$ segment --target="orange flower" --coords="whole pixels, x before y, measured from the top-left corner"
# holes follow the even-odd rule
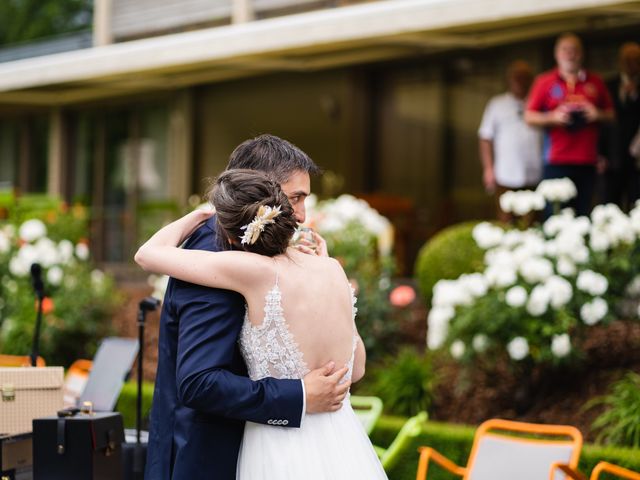
[[[42,308],[43,314],[47,315],[48,314],[53,312],[54,310],[54,304],[53,300],[49,297],[44,297],[42,301]],[[35,306],[36,312],[38,307],[37,300],[35,302]]]
[[[415,300],[416,296],[415,290],[409,285],[400,285],[395,288],[391,291],[389,296],[391,304],[396,307],[405,307],[412,303]]]

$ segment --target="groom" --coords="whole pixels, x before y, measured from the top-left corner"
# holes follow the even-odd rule
[[[145,480],[235,480],[237,459],[245,421],[295,428],[300,427],[305,414],[337,410],[350,385],[337,383],[346,372],[346,367],[334,372],[332,363],[311,372],[302,380],[267,378],[251,382],[238,348],[237,341],[243,321],[245,299],[238,293],[191,284],[171,278],[165,295],[160,322],[157,374],[150,421],[150,430]],[[263,135],[244,142],[233,151],[227,168],[245,168],[264,171],[280,183],[294,210],[297,221],[301,223],[305,220],[304,200],[310,193],[310,175],[319,173],[319,168],[307,155],[291,143],[271,135]],[[184,248],[214,251],[220,250],[216,233],[214,216],[197,230],[187,241]],[[326,252],[326,247],[321,240],[320,250]]]

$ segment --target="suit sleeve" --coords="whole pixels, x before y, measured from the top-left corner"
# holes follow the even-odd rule
[[[236,343],[242,325],[244,309],[244,300],[237,292],[210,288],[177,281],[172,292],[170,307],[179,320],[176,375],[177,392],[180,402],[187,407],[206,413],[237,419],[267,424],[274,420],[282,420],[277,424],[292,427],[299,427],[303,411],[303,388],[300,380],[266,378],[255,382],[240,373],[237,366],[241,361]],[[213,232],[205,226],[199,229],[187,243],[186,248],[213,250]]]

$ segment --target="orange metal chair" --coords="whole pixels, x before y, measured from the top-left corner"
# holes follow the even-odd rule
[[[594,468],[588,480],[599,480],[601,473],[605,473],[618,476],[618,477],[629,480],[640,480],[640,473],[632,471],[605,461],[601,461]],[[574,480],[586,480],[585,476],[576,470],[565,466],[557,466],[557,468],[566,474],[567,478],[570,478]]]
[[[622,467],[621,467],[604,461],[600,461],[596,466],[592,472],[590,480],[599,480],[600,474],[604,472],[612,474],[628,480],[640,480],[640,473],[632,471]]]
[[[30,356],[24,355],[14,355],[0,354],[0,366],[5,367],[26,367],[31,366],[31,360]],[[36,367],[42,367],[47,366],[43,358],[38,356],[36,360]]]
[[[83,391],[88,380],[89,374],[91,370],[93,362],[85,359],[78,359],[70,366],[66,373],[63,389],[63,397],[65,406],[76,406],[77,401]]]
[[[426,480],[428,471],[429,462],[432,461],[452,473],[460,476],[465,480],[534,480],[564,478],[560,470],[552,468],[561,464],[576,469],[583,442],[581,433],[573,426],[535,424],[493,419],[482,423],[476,432],[472,449],[466,467],[459,466],[430,447],[421,447],[416,480]]]

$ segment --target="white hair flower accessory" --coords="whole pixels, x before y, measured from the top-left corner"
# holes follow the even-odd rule
[[[274,219],[281,213],[280,206],[271,207],[262,205],[259,209],[256,216],[254,218],[250,223],[241,227],[242,230],[245,230],[244,234],[241,238],[241,244],[254,244],[257,240],[267,224],[274,223]]]

